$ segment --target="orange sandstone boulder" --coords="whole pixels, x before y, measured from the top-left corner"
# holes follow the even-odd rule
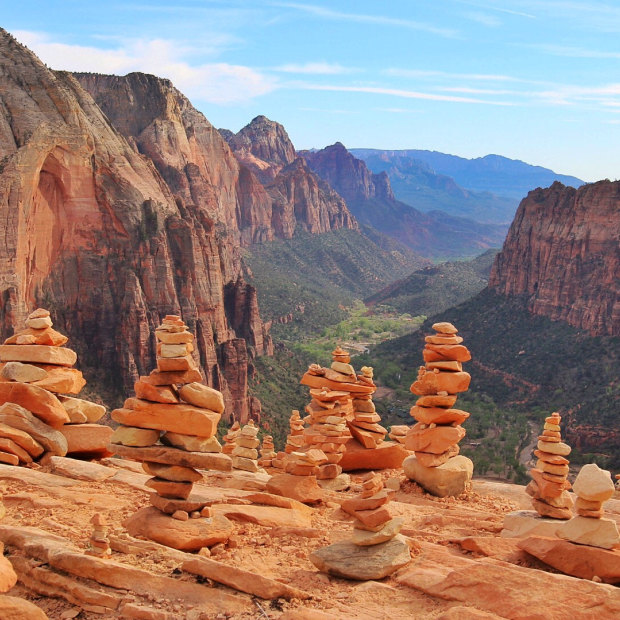
[[[70,421],[67,413],[58,399],[51,393],[39,387],[30,384],[11,382],[2,382],[0,385],[0,405],[8,402],[17,404],[29,411],[44,422],[55,428],[59,428],[64,424]]]

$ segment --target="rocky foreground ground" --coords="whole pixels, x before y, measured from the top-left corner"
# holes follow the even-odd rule
[[[0,464],[0,482],[6,514],[0,522],[0,540],[21,581],[7,594],[31,600],[53,619],[131,618],[153,620],[224,618],[266,618],[295,620],[408,618],[467,619],[499,618],[551,620],[620,617],[620,589],[611,585],[564,576],[518,548],[516,539],[500,537],[505,513],[531,507],[523,486],[474,479],[473,490],[457,498],[438,499],[427,494],[403,476],[401,469],[380,472],[384,479],[400,479],[400,489],[389,507],[394,516],[404,518],[403,533],[411,549],[411,563],[381,581],[349,581],[318,572],[307,556],[316,549],[352,536],[352,519],[339,508],[339,501],[355,492],[336,493],[316,508],[265,493],[266,474],[207,472],[199,490],[212,497],[214,513],[225,515],[235,523],[235,533],[226,545],[217,545],[203,554],[189,554],[128,536],[122,522],[149,503],[148,477],[137,463],[108,458],[98,465],[55,456],[44,467],[21,468]],[[110,523],[111,559],[102,559],[84,555],[92,530],[91,517],[102,513]],[[606,515],[620,523],[620,499],[613,499],[606,503]]]

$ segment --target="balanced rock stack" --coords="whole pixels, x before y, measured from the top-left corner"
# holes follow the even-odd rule
[[[372,393],[355,395],[352,402],[353,406],[353,419],[348,421],[348,425],[352,435],[356,440],[366,448],[372,449],[378,446],[384,439],[387,433],[387,429],[380,425],[381,418],[376,412],[375,406],[372,400]],[[361,367],[361,374],[357,376],[358,382],[373,388],[377,390],[373,380],[373,367]]]
[[[587,464],[582,467],[573,484],[573,490],[577,497],[575,504],[576,516],[558,528],[557,533],[559,537],[578,544],[611,549],[620,542],[620,537],[616,523],[611,519],[603,518],[603,503],[610,499],[614,493],[614,485],[609,471],[603,470],[595,464]]]
[[[402,518],[393,518],[386,506],[394,494],[391,490],[385,489],[382,477],[370,471],[362,479],[362,489],[359,496],[344,500],[341,504],[341,509],[355,519],[354,523],[353,538],[349,541],[337,543],[313,552],[308,559],[320,570],[341,577],[363,580],[383,578],[409,562],[410,558],[409,548],[405,540],[399,533],[403,524]]]
[[[253,421],[248,422],[235,437],[235,447],[232,452],[232,468],[239,469],[250,472],[257,472],[259,468],[257,461],[258,457],[258,448],[260,441],[257,437],[259,429],[255,425]]]
[[[237,421],[235,421],[229,430],[227,434],[223,436],[224,445],[222,451],[225,454],[231,455],[233,451],[236,446],[235,440],[241,429],[240,423]]]
[[[533,452],[538,458],[535,468],[530,471],[532,480],[526,488],[526,492],[532,497],[532,504],[537,513],[542,516],[558,519],[571,519],[573,502],[568,492],[571,486],[567,479],[569,471],[569,462],[567,458],[571,451],[571,447],[561,441],[561,416],[556,412],[545,419],[543,433],[538,439],[538,449]]]
[[[261,467],[271,467],[273,460],[277,456],[275,451],[275,447],[272,435],[265,435],[260,449],[260,457],[257,464]]]
[[[312,458],[313,463],[318,469],[312,472],[320,480],[334,479],[342,473],[342,469],[338,464],[342,457],[345,450],[345,444],[351,437],[347,424],[347,417],[354,415],[351,398],[347,392],[333,391],[326,389],[311,388],[310,393],[312,400],[306,407],[307,417],[303,420],[309,424],[304,432],[303,439],[304,450],[292,453],[299,460],[299,452],[311,452],[316,455],[321,454],[322,458]],[[288,458],[286,472],[288,468]]]
[[[145,471],[153,477],[145,483],[155,491],[149,499],[156,510],[184,521],[190,515],[195,518],[209,516],[208,502],[201,496],[191,496],[193,484],[203,478],[197,468],[230,471],[233,466],[230,457],[221,453],[222,448],[215,436],[219,420],[224,409],[223,397],[220,392],[200,383],[201,375],[196,369],[191,354],[193,337],[179,316],[169,314],[156,330],[157,346],[157,369],[135,383],[136,397],[126,399],[123,408],[112,411],[111,418],[120,424],[111,438],[111,449],[119,456],[141,461]],[[143,519],[135,519],[134,530],[158,541],[148,528],[139,531],[136,524],[144,525]]]
[[[103,515],[97,513],[92,517],[90,522],[94,526],[89,540],[87,549],[85,553],[88,555],[104,558],[110,557],[111,554],[110,541],[107,535],[108,533],[108,525],[107,521]]]
[[[427,337],[423,356],[426,364],[420,368],[417,379],[411,386],[411,392],[420,396],[410,413],[418,421],[408,432],[404,447],[415,452],[415,456],[408,457],[402,464],[408,478],[418,483],[429,492],[440,497],[459,495],[467,488],[473,473],[473,463],[465,457],[459,455],[459,443],[466,433],[460,424],[469,417],[469,413],[454,408],[458,393],[467,391],[471,376],[462,370],[462,363],[471,359],[470,351],[462,344],[463,338],[457,335],[458,330],[451,323],[441,322],[431,326],[438,333]]]
[[[304,444],[304,430],[305,424],[300,415],[299,410],[292,410],[289,422],[290,431],[287,437],[285,448],[285,453],[289,454],[302,448]]]
[[[49,310],[37,309],[25,320],[26,327],[9,338],[0,347],[0,432],[0,462],[16,465],[29,463],[40,458],[45,453],[55,456],[70,456],[94,458],[110,455],[106,448],[113,429],[96,423],[105,413],[106,407],[67,395],[77,395],[86,383],[81,372],[73,367],[77,360],[77,353],[63,346],[69,339],[54,329]]]

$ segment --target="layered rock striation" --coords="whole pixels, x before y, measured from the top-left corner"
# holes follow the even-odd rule
[[[196,335],[194,358],[209,385],[223,392],[229,409],[245,421],[254,408],[247,393],[247,378],[252,356],[271,352],[271,340],[259,317],[255,290],[242,280],[239,247],[242,239],[254,236],[244,223],[256,202],[268,205],[269,199],[263,191],[241,191],[239,165],[218,132],[167,81],[137,74],[119,79],[51,71],[4,30],[0,30],[0,222],[6,238],[0,249],[0,335],[6,337],[38,304],[48,307],[75,344],[83,365],[102,368],[113,385],[127,387],[156,362],[154,329],[166,314],[181,314]],[[104,113],[78,80],[109,102]]]
[[[496,258],[489,281],[489,287],[504,296],[526,296],[529,309],[532,313],[563,321],[597,335],[620,335],[620,213],[620,183],[606,180],[573,189],[556,182],[550,188],[534,190],[521,202],[501,253]]]

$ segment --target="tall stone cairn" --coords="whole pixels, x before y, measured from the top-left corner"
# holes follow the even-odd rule
[[[104,406],[75,397],[86,384],[81,372],[73,367],[77,360],[76,352],[65,347],[68,338],[54,329],[49,310],[39,308],[31,313],[25,321],[25,329],[18,331],[0,346],[0,462],[13,465],[28,464],[38,460],[45,454],[53,456],[71,456],[87,458],[99,458],[110,454],[106,448],[113,429],[97,423],[107,411]]]
[[[276,458],[275,445],[274,446],[273,436],[269,435],[265,435],[260,449],[260,457],[258,460],[258,465],[261,467],[272,467],[273,459]]]
[[[223,436],[224,446],[223,444],[222,452],[225,454],[231,455],[236,445],[235,440],[241,430],[240,422],[235,421],[227,433],[227,434]]]
[[[376,412],[375,406],[372,399],[372,393],[369,394],[358,394],[353,397],[353,419],[348,421],[348,425],[352,435],[358,442],[366,448],[374,448],[383,442],[388,430],[379,424],[381,417]],[[367,385],[376,389],[373,379],[373,367],[362,367],[360,373],[357,377],[358,382]]]
[[[235,447],[231,454],[233,468],[255,473],[259,468],[257,461],[258,457],[258,448],[260,441],[257,437],[259,429],[255,425],[253,421],[243,426],[235,438]]]
[[[449,322],[434,323],[432,327],[436,333],[425,338],[426,343],[423,353],[425,365],[420,367],[417,379],[411,386],[411,392],[420,397],[409,414],[418,422],[408,431],[405,441],[405,448],[415,452],[415,456],[406,458],[403,464],[406,475],[432,493],[439,496],[456,495],[464,491],[473,473],[473,465],[470,460],[459,455],[459,444],[467,431],[460,425],[470,416],[468,412],[453,408],[456,402],[458,393],[467,391],[471,379],[470,375],[462,370],[462,363],[472,359],[469,350],[461,344],[464,339],[457,335],[458,330]]]
[[[535,468],[529,471],[532,481],[526,486],[526,491],[532,498],[533,507],[541,516],[559,519],[571,519],[573,502],[568,492],[571,486],[567,479],[569,471],[569,462],[567,458],[571,451],[571,447],[561,441],[560,414],[556,412],[546,418],[542,435],[539,436],[537,448],[534,452],[538,459]]]
[[[112,411],[111,418],[120,424],[111,438],[112,450],[119,456],[141,461],[146,472],[152,476],[145,484],[156,491],[150,495],[151,504],[162,512],[184,521],[190,515],[208,517],[211,511],[204,500],[191,498],[193,483],[203,479],[199,469],[211,469],[231,471],[231,458],[221,453],[222,448],[216,437],[217,425],[224,410],[224,402],[221,392],[200,383],[201,376],[191,355],[193,337],[179,316],[168,314],[156,330],[157,348],[157,368],[147,376],[141,376],[134,386],[136,396],[125,401],[123,408]]]

